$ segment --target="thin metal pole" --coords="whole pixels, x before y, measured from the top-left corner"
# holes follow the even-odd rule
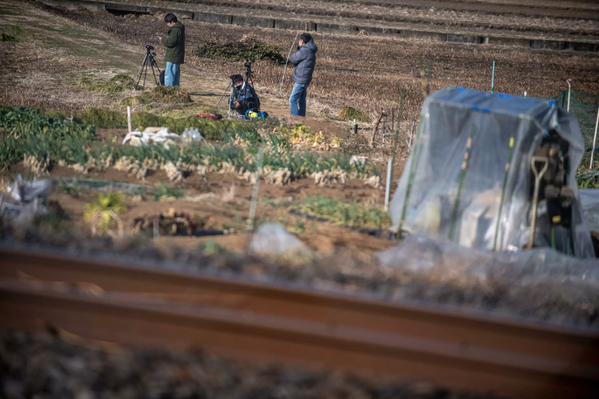
[[[254,230],[254,223],[257,204],[261,171],[263,158],[264,148],[260,146],[259,150],[257,162],[256,179],[253,189],[252,195],[252,199],[249,217],[250,232]]]
[[[221,96],[219,100],[215,106],[214,109],[216,111],[220,102],[226,93],[227,89],[228,91],[231,86],[232,86],[232,82],[229,82],[229,84],[222,95]]]
[[[233,85],[231,83],[230,88],[231,86],[230,93],[228,108],[228,120],[230,120],[231,109],[232,93],[233,89]]]
[[[495,67],[496,61],[494,58],[493,62],[492,77],[491,89],[491,93],[495,92],[494,91],[494,85],[495,71]]]
[[[413,176],[415,172],[416,166],[418,159],[418,146],[419,142],[420,134],[423,129],[424,122],[420,120],[417,128],[415,138],[415,144],[413,153],[411,155],[412,160],[411,161],[406,188],[406,191],[402,208],[401,216],[396,238],[398,241],[401,237],[401,234],[405,220],[407,210],[407,206],[413,181]]]
[[[291,51],[292,51],[296,41],[299,34],[299,30],[296,34],[296,36],[292,45],[289,51],[287,59],[284,70],[284,73],[281,82],[279,92],[282,90],[282,86],[284,81],[284,79],[290,56]]]
[[[598,109],[596,123],[592,148],[591,155],[590,167],[588,167],[592,170],[593,169],[593,165],[594,155],[596,143],[597,134],[599,122],[599,106]]]
[[[567,80],[569,88],[568,89],[568,94],[567,109],[568,113],[570,110],[570,106],[571,92],[571,88],[572,80],[570,79]]]
[[[399,134],[401,118],[402,114],[403,101],[405,93],[405,88],[402,87],[402,90],[400,96],[400,101],[397,119],[397,129],[395,130],[395,134],[393,146],[392,162],[393,166],[395,163],[395,159],[396,155],[398,138]]]
[[[388,211],[388,207],[390,194],[390,190],[392,171],[392,165],[393,159],[389,157],[388,162],[387,172],[386,187],[385,200],[384,211]]]

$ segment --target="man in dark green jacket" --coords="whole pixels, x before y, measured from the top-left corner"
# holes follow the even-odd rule
[[[166,63],[165,78],[165,86],[180,86],[180,65],[184,63],[185,47],[185,26],[180,22],[178,22],[177,18],[173,13],[169,13],[163,18],[169,28],[168,37],[159,37],[159,41],[167,47],[165,58]]]

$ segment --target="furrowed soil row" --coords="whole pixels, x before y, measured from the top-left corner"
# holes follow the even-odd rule
[[[278,285],[233,278],[159,270],[138,262],[83,259],[62,254],[0,247],[0,322],[11,327],[37,329],[49,326],[88,338],[126,344],[184,347],[197,346],[230,355],[313,365],[321,365],[405,378],[424,378],[443,385],[474,390],[496,391],[503,394],[534,398],[590,397],[599,387],[599,331],[568,328],[446,307],[430,307],[386,301],[367,294],[353,295],[309,289],[295,285]]]

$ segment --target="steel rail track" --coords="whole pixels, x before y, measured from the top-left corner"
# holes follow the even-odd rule
[[[29,282],[13,281],[0,283],[0,322],[25,328],[51,324],[86,337],[133,344],[154,344],[199,345],[214,350],[257,357],[351,368],[409,378],[425,378],[440,384],[470,389],[491,390],[506,394],[534,398],[594,397],[587,394],[599,391],[599,331],[547,325],[448,308],[441,309],[379,300],[371,295],[353,295],[271,284],[154,269],[138,264],[85,259],[44,252],[0,247],[0,278],[27,278]],[[85,282],[101,288],[94,298],[82,297],[72,284]],[[130,294],[166,294],[172,301]]]

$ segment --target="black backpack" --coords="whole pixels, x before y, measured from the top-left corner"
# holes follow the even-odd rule
[[[159,78],[159,82],[161,86],[164,86],[165,84],[165,71],[161,71],[163,72],[160,72]]]

